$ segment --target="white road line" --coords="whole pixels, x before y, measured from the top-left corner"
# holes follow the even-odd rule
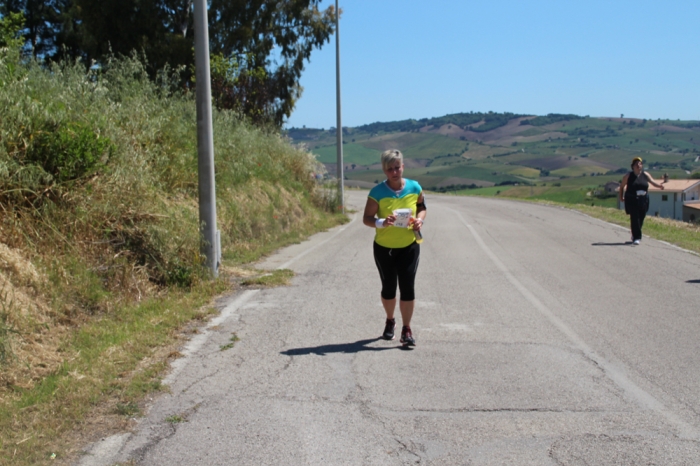
[[[464,220],[461,214],[453,209],[449,209],[458,216],[461,221],[469,230],[480,247],[509,281],[527,300],[589,358],[596,363],[617,386],[621,388],[628,397],[634,400],[642,407],[659,413],[678,429],[678,433],[681,438],[695,440],[700,440],[700,434],[697,428],[687,423],[667,408],[659,401],[628,378],[625,374],[624,368],[618,368],[593,351],[579,336],[560,319],[514,276],[493,252],[488,247],[474,228]]]

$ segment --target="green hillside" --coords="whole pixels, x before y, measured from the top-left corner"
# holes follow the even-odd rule
[[[380,152],[393,147],[402,150],[406,159],[405,176],[419,180],[427,190],[457,191],[467,187],[510,186],[515,184],[536,185],[558,182],[560,192],[577,178],[587,185],[600,186],[609,181],[618,181],[628,169],[632,157],[639,156],[644,159],[646,169],[659,179],[665,172],[672,178],[686,178],[700,175],[700,121],[660,120],[551,114],[543,116],[471,112],[448,115],[436,118],[370,124],[352,128],[343,128],[345,176],[349,180],[373,181],[384,178],[378,166]],[[290,128],[286,133],[296,143],[303,143],[324,164],[336,166],[336,130]]]

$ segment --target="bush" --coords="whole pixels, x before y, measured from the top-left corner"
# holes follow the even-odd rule
[[[113,151],[113,145],[109,138],[101,137],[87,124],[79,122],[67,122],[56,127],[40,131],[34,134],[33,140],[26,153],[25,162],[39,165],[58,182],[72,181],[90,174],[105,164]]]

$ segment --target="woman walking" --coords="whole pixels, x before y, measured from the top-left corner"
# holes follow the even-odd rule
[[[415,296],[414,286],[421,246],[416,241],[427,213],[422,189],[418,182],[403,178],[403,154],[397,150],[387,150],[381,154],[381,165],[387,179],[370,190],[363,217],[363,223],[369,227],[375,228],[374,253],[375,262],[382,282],[381,299],[386,315],[386,319],[383,339],[394,340],[396,296],[397,280],[400,293],[399,307],[402,319],[402,328],[400,342],[407,346],[416,346],[410,325],[414,310]],[[408,225],[403,225],[402,213],[409,218]]]
[[[632,240],[634,245],[639,245],[642,238],[642,228],[649,205],[648,188],[650,184],[660,189],[664,189],[663,184],[658,184],[651,175],[643,170],[643,160],[639,157],[635,157],[632,161],[631,168],[633,169],[623,177],[620,187],[620,201],[625,202],[625,211],[630,217]]]

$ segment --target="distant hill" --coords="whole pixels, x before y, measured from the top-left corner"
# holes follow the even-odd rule
[[[521,115],[510,113],[469,113],[449,114],[438,118],[413,119],[391,122],[378,122],[356,127],[343,127],[344,176],[359,185],[372,184],[384,178],[379,161],[380,152],[394,147],[405,154],[406,176],[418,180],[426,189],[440,191],[497,185],[532,184],[576,177],[601,176],[600,181],[618,180],[628,168],[633,157],[641,155],[648,170],[678,178],[688,178],[700,169],[700,121],[652,120],[621,117],[592,117],[569,114]],[[336,173],[336,129],[289,128],[286,133],[295,143],[304,144],[327,168],[330,174]]]

